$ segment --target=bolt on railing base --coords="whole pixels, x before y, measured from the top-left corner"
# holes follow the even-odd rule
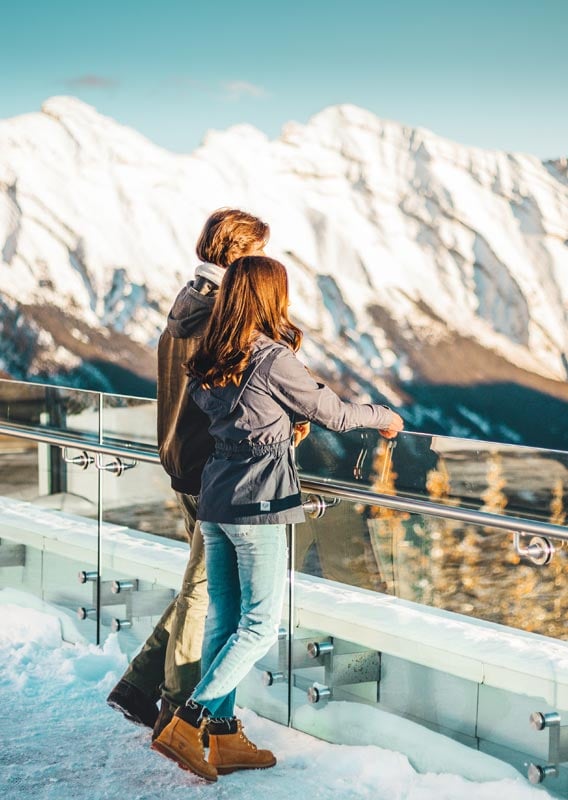
[[[527,765],[527,776],[529,781],[534,784],[543,783],[547,777],[558,777],[560,764],[568,761],[568,726],[561,724],[561,716],[557,711],[551,712],[533,712],[529,718],[529,725],[536,731],[549,730],[548,753],[548,764],[543,766],[533,763]]]

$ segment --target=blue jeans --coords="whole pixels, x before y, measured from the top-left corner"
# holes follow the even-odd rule
[[[202,656],[202,677],[190,698],[206,707],[213,717],[231,717],[234,713],[236,687],[257,661],[266,653],[277,638],[286,579],[287,557],[285,525],[239,525],[224,523],[201,522],[201,531],[204,539],[209,598],[209,605],[205,628]]]

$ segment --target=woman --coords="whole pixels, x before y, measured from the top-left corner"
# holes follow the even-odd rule
[[[313,421],[333,430],[343,431],[358,427],[376,427],[389,439],[403,428],[401,417],[383,405],[344,403],[327,387],[315,381],[296,357],[303,333],[288,319],[288,290],[286,270],[279,262],[261,255],[240,258],[227,268],[208,327],[197,351],[188,361],[189,393],[208,417],[216,449],[204,468],[198,513],[205,545],[209,592],[209,606],[202,657],[202,677],[185,707],[181,707],[152,747],[208,781],[233,770],[272,767],[277,761],[269,750],[259,750],[245,737],[240,721],[234,717],[235,688],[257,660],[264,656],[277,637],[285,584],[287,559],[285,525],[304,521],[299,482],[291,448],[294,426],[299,421]],[[209,761],[205,759],[201,738],[207,727],[210,744]]]
[[[212,450],[212,442],[207,431],[208,423],[187,396],[185,371],[182,366],[193,352],[205,330],[225,268],[239,257],[262,254],[270,236],[269,226],[262,220],[240,209],[222,208],[213,212],[206,221],[196,244],[196,254],[199,260],[194,277],[179,292],[168,315],[167,325],[159,339],[157,364],[158,392],[158,443],[161,463],[168,474],[180,508],[191,549],[180,592],[168,607],[152,633],[107,698],[107,702],[131,721],[153,728],[153,739],[168,724],[178,706],[183,705],[199,681],[203,634],[208,602],[203,543],[196,516],[202,470]],[[159,715],[155,700],[161,696]]]

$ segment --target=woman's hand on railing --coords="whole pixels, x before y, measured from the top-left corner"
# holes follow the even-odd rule
[[[307,437],[310,432],[310,421],[305,421],[294,424],[294,432],[293,439],[294,447],[296,447]]]
[[[379,433],[386,439],[392,439],[396,437],[399,432],[403,431],[404,427],[404,422],[401,416],[395,412],[391,410],[391,420],[387,428],[379,429]]]

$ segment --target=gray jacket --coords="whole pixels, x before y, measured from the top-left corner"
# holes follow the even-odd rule
[[[232,384],[205,390],[195,379],[189,383],[188,390],[196,403],[210,419],[209,431],[215,441],[215,450],[204,467],[197,519],[204,521],[244,524],[266,524],[304,522],[298,476],[294,461],[292,442],[294,421],[309,420],[335,431],[344,431],[360,427],[387,428],[393,414],[386,406],[343,402],[330,388],[316,381],[288,347],[261,334],[254,343],[250,362],[239,387]]]

